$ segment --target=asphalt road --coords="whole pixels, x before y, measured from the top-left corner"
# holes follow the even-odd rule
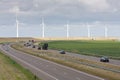
[[[74,56],[82,59],[87,59],[88,60],[100,62],[100,58],[98,57],[90,56],[78,54],[74,53],[66,52],[66,55]],[[117,60],[109,59],[109,63],[106,64],[111,64],[115,65],[120,66],[120,60]],[[59,51],[55,50],[48,50],[55,53],[59,53]]]
[[[99,77],[88,74],[74,69],[58,64],[50,61],[46,60],[30,55],[16,50],[11,48],[9,45],[0,45],[0,50],[5,53],[5,54],[9,56],[20,64],[31,71],[32,72],[37,76],[43,80],[105,80]]]

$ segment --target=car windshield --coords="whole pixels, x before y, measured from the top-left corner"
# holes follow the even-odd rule
[[[103,59],[107,59],[109,58],[105,56],[103,57],[101,58]]]

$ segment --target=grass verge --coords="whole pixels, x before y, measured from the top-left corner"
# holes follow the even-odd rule
[[[38,78],[28,70],[22,67],[21,65],[17,64],[17,62],[16,62],[9,57],[5,55],[1,52],[0,53],[0,71],[1,69],[0,74],[0,80],[41,80]]]

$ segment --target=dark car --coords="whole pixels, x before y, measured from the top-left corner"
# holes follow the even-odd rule
[[[44,43],[42,46],[43,51],[44,50],[48,50],[48,43]]]
[[[32,48],[35,48],[37,46],[33,45]]]
[[[109,62],[109,58],[105,56],[104,56],[100,58],[100,61],[103,62]]]
[[[61,54],[65,54],[65,52],[66,51],[62,50],[58,52]]]
[[[41,50],[41,47],[38,47],[38,50]]]

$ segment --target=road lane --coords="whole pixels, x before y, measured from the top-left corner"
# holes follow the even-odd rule
[[[100,62],[100,58],[98,57],[90,56],[78,54],[69,52],[66,52],[66,55],[74,56],[79,58],[88,60]],[[115,65],[120,66],[120,60],[116,60],[110,59],[110,62],[106,64],[111,64]],[[59,51],[55,50],[48,50],[55,53],[59,53]]]
[[[22,52],[15,50],[11,48],[7,45],[5,46],[0,46],[0,49],[6,53],[6,54],[10,56],[25,67],[27,68],[39,77],[43,79],[44,80],[103,80],[103,79],[89,74],[79,71],[76,70],[71,68],[60,65],[53,62],[42,59],[28,54],[26,54]]]

